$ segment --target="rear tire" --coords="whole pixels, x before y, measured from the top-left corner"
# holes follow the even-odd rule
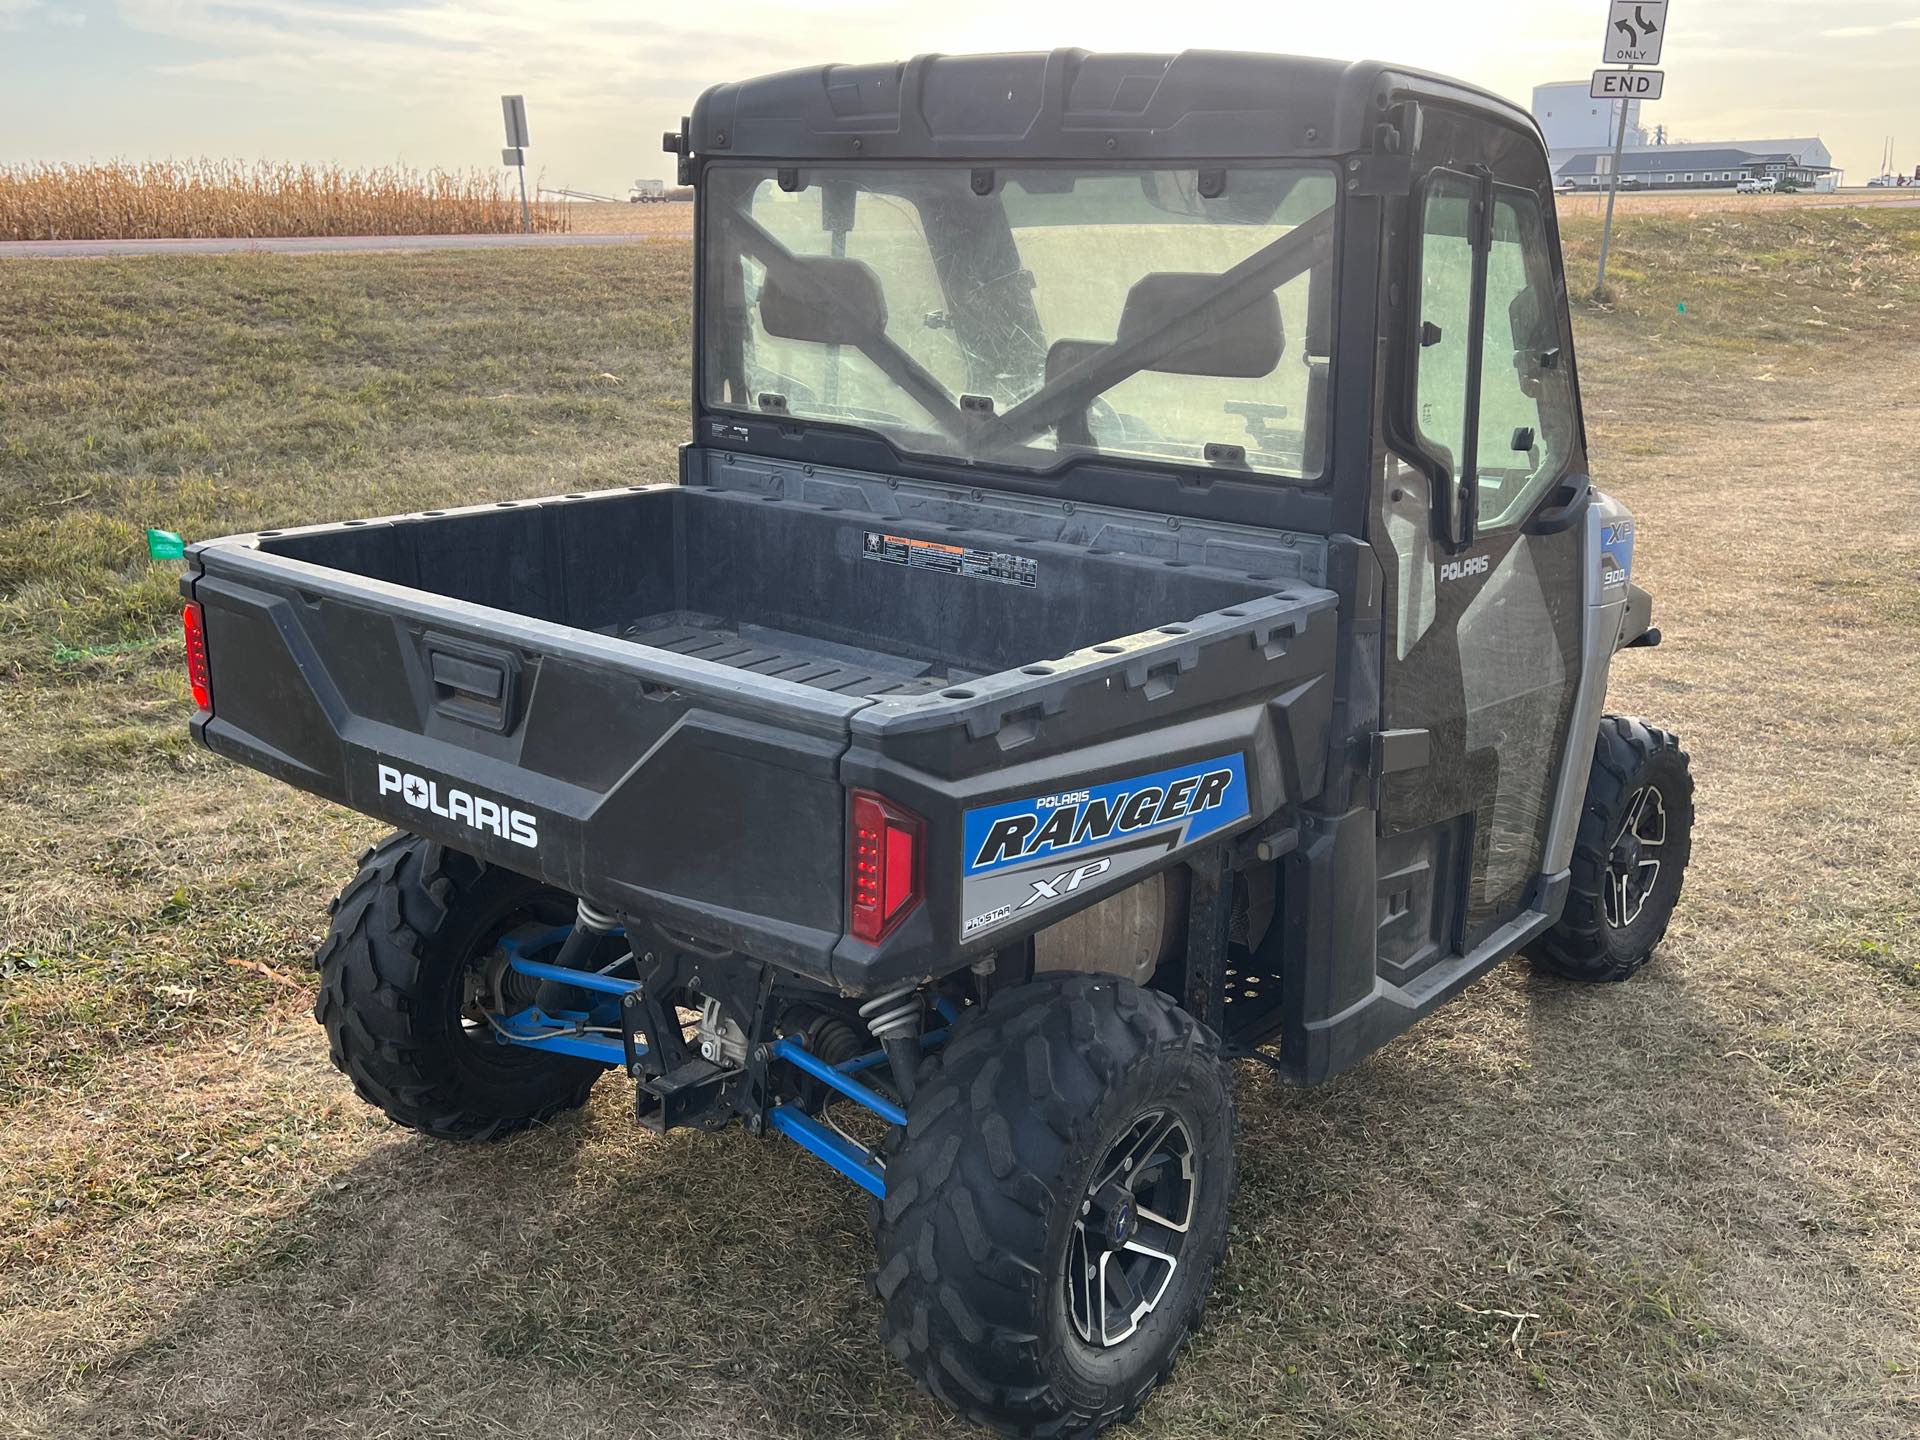
[[[884,1303],[883,1342],[929,1392],[972,1419],[1014,1436],[1090,1435],[1131,1415],[1169,1371],[1200,1314],[1226,1241],[1228,1211],[1237,1178],[1230,1077],[1218,1039],[1164,996],[1108,975],[1058,974],[1007,990],[961,1020],[950,1044],[921,1071],[908,1125],[889,1139],[886,1199],[878,1206],[876,1287]],[[1112,1276],[1097,1292],[1078,1278]]]
[[[1533,946],[1532,957],[1537,967],[1569,979],[1600,982],[1623,981],[1645,965],[1665,934],[1679,898],[1690,853],[1694,789],[1687,756],[1673,735],[1630,718],[1606,715],[1602,720],[1571,864],[1569,894],[1561,919]]]
[[[413,835],[395,833],[364,854],[357,876],[331,905],[331,927],[315,961],[321,979],[314,1015],[327,1031],[332,1063],[351,1079],[358,1094],[399,1123],[445,1140],[478,1141],[500,1138],[583,1104],[604,1067],[585,1061],[498,1043],[469,1017],[473,970],[506,931],[524,923],[570,923],[575,902],[555,889]]]

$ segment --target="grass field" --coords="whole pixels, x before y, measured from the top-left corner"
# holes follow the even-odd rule
[[[667,476],[686,425],[686,247],[664,241],[602,250],[0,263],[0,824],[14,840],[0,895],[0,1433],[27,1436],[904,1436],[958,1432],[878,1351],[864,1201],[797,1150],[742,1136],[640,1135],[613,1081],[581,1118],[485,1151],[448,1151],[391,1128],[352,1098],[309,1020],[308,958],[331,895],[376,827],[190,748],[172,566],[145,562],[145,525],[194,535]],[[1149,1437],[1904,1437],[1920,1428],[1920,628],[1920,211],[1629,214],[1617,235],[1614,307],[1578,311],[1580,370],[1598,476],[1639,515],[1638,564],[1667,643],[1620,657],[1613,705],[1678,728],[1695,758],[1701,816],[1688,892],[1662,955],[1632,985],[1585,990],[1539,981],[1516,963],[1334,1084],[1305,1094],[1242,1074],[1245,1181],[1209,1326],[1134,1430]],[[1566,237],[1577,290],[1591,282],[1595,227],[1576,217]]]
[[[1768,195],[1740,195],[1729,189],[1688,191],[1621,191],[1617,199],[1616,213],[1682,215],[1732,211],[1763,216],[1786,209],[1817,209],[1837,206],[1860,208],[1910,208],[1920,201],[1920,192],[1912,189],[1855,189],[1823,193],[1806,191]],[[1562,216],[1598,216],[1604,212],[1606,201],[1605,191],[1560,194],[1556,202]]]

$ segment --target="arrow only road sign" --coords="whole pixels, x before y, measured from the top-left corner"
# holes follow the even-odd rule
[[[522,149],[530,146],[524,97],[520,95],[503,95],[501,99],[505,126],[507,146]]]
[[[1664,72],[1659,70],[1603,70],[1593,71],[1590,90],[1591,98],[1608,99],[1659,100],[1663,90]]]
[[[1608,24],[1603,45],[1602,62],[1609,65],[1651,66],[1659,63],[1667,20],[1668,0],[1610,0]]]

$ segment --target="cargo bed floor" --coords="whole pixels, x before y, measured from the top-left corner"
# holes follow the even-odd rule
[[[648,615],[616,630],[617,635],[640,644],[842,694],[864,696],[902,696],[935,690],[968,676],[931,664],[766,627],[728,624],[720,617],[687,610]]]

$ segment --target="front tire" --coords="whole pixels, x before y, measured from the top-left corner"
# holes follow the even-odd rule
[[[936,1397],[977,1421],[1014,1436],[1089,1435],[1130,1416],[1169,1371],[1201,1312],[1226,1240],[1228,1210],[1237,1179],[1230,1077],[1218,1039],[1164,996],[1110,976],[1060,974],[1011,989],[962,1020],[951,1043],[922,1070],[907,1126],[890,1139],[876,1238],[885,1345]]]
[[[331,925],[315,961],[321,981],[314,1014],[328,1034],[331,1059],[364,1098],[398,1123],[443,1139],[472,1142],[499,1138],[584,1104],[603,1067],[587,1061],[497,1043],[484,1020],[475,1018],[476,969],[508,931],[523,925],[571,923],[575,902],[557,890],[419,837],[397,832],[364,854],[358,874],[330,907]]]
[[[1602,718],[1570,869],[1569,896],[1560,920],[1537,941],[1532,953],[1536,966],[1568,979],[1603,982],[1623,981],[1645,965],[1665,934],[1679,898],[1690,853],[1694,788],[1687,755],[1673,735],[1630,718],[1610,715]]]

